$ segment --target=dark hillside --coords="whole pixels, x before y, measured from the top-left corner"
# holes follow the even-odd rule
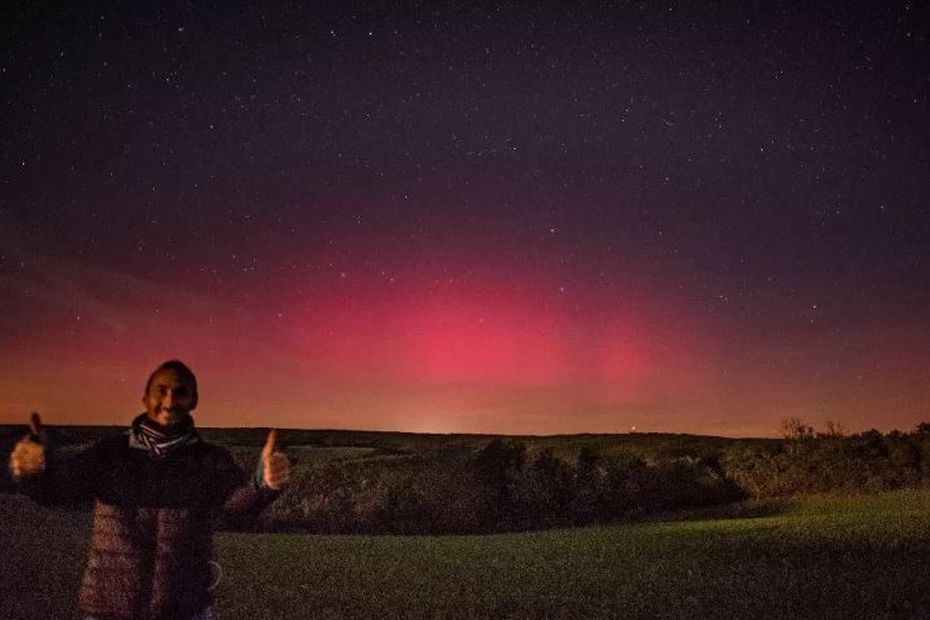
[[[273,530],[349,533],[455,534],[515,531],[607,523],[647,518],[661,512],[723,505],[747,497],[764,499],[811,493],[866,493],[927,485],[930,480],[930,425],[922,424],[911,433],[871,431],[849,436],[834,431],[819,433],[795,420],[783,439],[737,439],[679,434],[590,434],[547,436],[516,436],[284,429],[278,436],[293,465],[293,482],[265,514],[261,527]],[[253,472],[267,431],[262,428],[201,428],[204,438],[228,447],[245,470]],[[120,427],[61,426],[49,429],[49,444],[65,455],[108,434],[126,432]],[[26,431],[25,426],[0,426],[0,449],[6,454]],[[13,492],[13,486],[4,467],[2,491]]]

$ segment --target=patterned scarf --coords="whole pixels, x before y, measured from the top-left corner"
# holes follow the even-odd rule
[[[133,421],[130,431],[130,445],[134,447],[148,450],[155,457],[162,458],[179,448],[183,446],[194,444],[200,441],[200,437],[195,431],[192,419],[188,416],[178,427],[169,429],[154,422],[144,412]]]

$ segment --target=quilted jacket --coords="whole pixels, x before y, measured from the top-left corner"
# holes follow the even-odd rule
[[[135,443],[131,434],[104,439],[87,450],[69,457],[54,458],[52,451],[45,473],[23,480],[22,489],[40,503],[57,504],[94,500],[93,529],[87,562],[79,592],[80,611],[98,617],[155,620],[187,617],[210,606],[212,534],[216,525],[247,526],[278,493],[261,488],[237,466],[227,450],[201,440],[173,451],[165,457],[156,457]]]

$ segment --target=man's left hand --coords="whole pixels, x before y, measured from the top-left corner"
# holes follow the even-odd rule
[[[277,433],[276,429],[271,429],[269,433],[262,451],[262,470],[263,482],[266,487],[275,490],[279,490],[288,482],[290,475],[290,463],[288,457],[282,452],[276,451]]]

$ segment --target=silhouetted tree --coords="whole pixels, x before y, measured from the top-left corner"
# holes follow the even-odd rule
[[[497,437],[481,450],[473,462],[477,478],[484,489],[484,499],[480,521],[484,527],[490,530],[505,530],[515,521],[520,521],[514,513],[513,493],[510,484],[523,470],[526,459],[526,446],[518,442],[506,442]]]

